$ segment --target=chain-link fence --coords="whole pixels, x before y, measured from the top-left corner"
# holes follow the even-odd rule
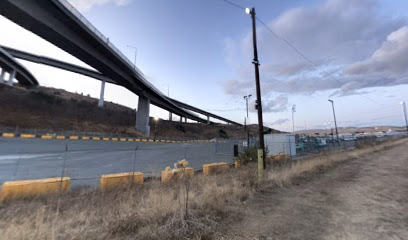
[[[243,152],[247,146],[245,140],[231,139],[227,140],[221,139],[205,142],[164,143],[160,142],[98,141],[44,139],[0,138],[0,185],[6,181],[36,179],[60,177],[71,177],[71,188],[86,187],[97,187],[101,175],[107,174],[131,172],[135,171],[143,173],[145,177],[159,177],[162,171],[168,166],[172,167],[178,160],[185,159],[189,162],[189,166],[197,170],[202,169],[203,164],[222,162],[233,164],[234,160],[234,145],[238,153]],[[350,149],[363,145],[375,144],[379,142],[393,138],[399,138],[405,135],[396,135],[378,138],[364,138],[346,141],[320,143],[315,139],[311,138],[293,143],[289,142],[289,149],[296,149],[296,152],[287,152],[294,161],[297,157],[331,151]],[[281,145],[283,149],[288,149],[284,142],[276,144]],[[256,139],[250,140],[250,147],[255,143]]]
[[[202,169],[203,164],[219,162],[233,163],[233,146],[238,140],[215,140],[211,142],[172,143],[150,142],[127,142],[67,140],[59,140],[55,139],[47,140],[40,139],[0,138],[0,184],[8,181],[62,177],[71,177],[71,188],[85,187],[98,187],[100,176],[105,174],[122,173],[135,171],[143,173],[145,177],[160,176],[161,172],[168,166],[172,167],[178,160],[185,159],[189,162],[189,166],[197,170]]]

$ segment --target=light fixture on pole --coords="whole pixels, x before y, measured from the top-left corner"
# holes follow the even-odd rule
[[[337,127],[336,117],[334,107],[334,101],[329,99],[328,101],[331,102],[332,106],[333,113],[335,126],[336,134],[336,139],[339,144],[338,128]]]
[[[294,116],[295,111],[296,113],[296,105],[293,105],[292,108],[292,118],[293,132],[292,130],[293,134],[295,131]]]
[[[157,128],[158,123],[159,119],[160,118],[156,117],[154,119],[155,124],[154,135],[154,141],[156,141],[158,129]]]
[[[252,94],[248,94],[250,95],[244,96],[244,98],[246,101],[246,110],[247,114],[245,120],[245,128],[247,132],[247,147],[249,147],[249,125],[247,125],[248,120],[249,116],[248,109],[248,102],[249,98],[253,95]]]
[[[245,12],[251,15],[252,20],[253,44],[254,58],[252,62],[254,64],[255,70],[256,92],[257,99],[256,100],[256,108],[258,111],[258,122],[259,138],[258,159],[258,178],[262,180],[263,171],[266,167],[265,158],[265,148],[264,141],[263,124],[262,107],[261,90],[259,72],[259,66],[257,46],[256,33],[256,17],[255,8],[250,9],[246,7]]]
[[[407,114],[406,105],[405,101],[400,102],[401,106],[402,105],[405,118],[405,120],[407,131],[407,135],[408,133],[408,125]]]
[[[126,46],[129,48],[135,49],[135,55],[134,64],[134,68],[136,68],[136,64],[137,52],[137,48],[133,46],[129,45]]]

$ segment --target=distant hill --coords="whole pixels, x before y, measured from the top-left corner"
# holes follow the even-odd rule
[[[126,134],[136,136],[144,136],[134,128],[135,124],[136,114],[135,110],[121,105],[105,101],[103,108],[97,108],[98,99],[93,98],[76,93],[73,93],[60,89],[41,87],[30,89],[22,88],[18,86],[11,88],[5,85],[0,84],[0,128],[6,128],[32,129],[45,130],[51,132],[71,131],[78,132],[101,132],[113,134]],[[157,125],[157,130],[156,132],[154,120],[150,118],[151,136],[157,132],[157,136],[164,137],[198,139],[209,139],[217,137],[225,137],[246,139],[246,134],[243,127],[225,124],[215,124],[211,125],[191,123],[172,122],[160,119]],[[257,125],[251,125],[250,130],[251,136],[255,136],[257,132]],[[273,129],[265,128],[265,131],[276,132],[280,132]]]

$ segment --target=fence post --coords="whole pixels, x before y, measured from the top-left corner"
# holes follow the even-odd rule
[[[132,168],[132,179],[131,183],[133,184],[134,182],[134,178],[136,163],[136,154],[138,147],[138,145],[137,145],[134,151],[133,167]]]

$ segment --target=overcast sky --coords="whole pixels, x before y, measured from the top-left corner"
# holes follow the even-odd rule
[[[257,21],[258,48],[265,124],[278,129],[290,131],[292,127],[291,116],[292,105],[296,105],[295,122],[296,130],[307,128],[323,128],[328,121],[333,122],[329,98],[334,100],[339,126],[404,125],[404,119],[400,102],[407,99],[408,67],[408,0],[313,0],[309,1],[293,0],[275,0],[271,1],[257,0],[230,0],[241,6],[248,7],[255,6],[258,18],[267,26]],[[189,0],[69,0],[74,6],[133,62],[136,50],[125,46],[130,45],[137,47],[137,66],[157,88],[174,98],[200,108],[242,123],[246,114],[243,96],[249,94],[253,95],[250,101],[250,121],[255,124],[257,117],[254,107],[255,89],[251,27],[251,19],[244,11],[221,0],[193,1]],[[1,35],[0,44],[7,46],[89,67],[85,64],[49,43],[0,16]],[[21,61],[37,78],[41,85],[55,87],[99,97],[100,81],[49,67]],[[107,84],[105,100],[137,108],[137,96],[118,86]],[[151,115],[167,119],[169,114],[165,111],[152,106]]]

